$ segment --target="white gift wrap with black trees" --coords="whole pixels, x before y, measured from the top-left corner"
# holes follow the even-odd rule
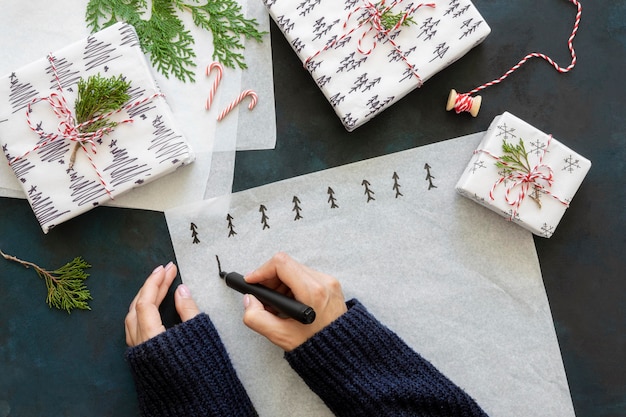
[[[591,161],[572,150],[556,139],[506,111],[494,119],[481,142],[471,158],[456,186],[458,192],[523,227],[536,235],[547,238],[551,237],[591,166]],[[516,145],[522,141],[527,154],[529,172],[518,172],[496,165],[503,155],[503,144],[506,140],[507,144]]]
[[[465,54],[471,49],[483,41],[490,32],[489,27],[473,4],[468,0],[437,0],[420,3],[413,0],[379,1],[351,0],[263,0],[272,17],[330,103],[348,131],[356,129]],[[396,15],[407,14],[405,24],[386,32],[377,22],[377,9]]]
[[[161,177],[194,160],[194,155],[188,143],[176,126],[168,104],[155,83],[133,27],[126,24],[118,23],[21,68],[0,79],[0,145],[23,189],[45,234],[51,228],[133,188]],[[78,150],[75,163],[70,167],[69,158],[76,143],[59,133],[62,128],[59,116],[51,104],[46,101],[31,102],[36,98],[62,96],[73,115],[78,81],[98,74],[103,77],[121,76],[130,83],[128,103],[144,102],[110,117],[115,122],[132,121],[118,124],[113,131],[97,139],[94,148],[88,145]],[[56,139],[49,141],[49,135],[59,134]],[[50,60],[56,68],[56,75]]]

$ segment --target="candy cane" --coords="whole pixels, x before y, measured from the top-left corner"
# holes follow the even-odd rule
[[[218,115],[217,120],[220,121],[229,113],[239,104],[242,102],[245,97],[249,96],[251,99],[247,109],[252,110],[256,106],[258,99],[257,94],[252,90],[247,89],[241,92],[239,96],[232,102]]]
[[[208,111],[212,104],[215,94],[220,83],[222,78],[224,69],[223,65],[219,62],[213,62],[207,66],[205,72],[207,77],[209,76],[213,69],[217,69],[217,75],[213,82],[211,90],[209,91],[209,95],[206,101],[205,107]]]

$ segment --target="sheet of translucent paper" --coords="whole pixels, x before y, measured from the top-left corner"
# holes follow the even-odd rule
[[[227,287],[219,277],[215,258],[218,254],[223,269],[246,274],[280,251],[285,251],[303,263],[339,278],[347,298],[357,297],[379,319],[472,396],[492,416],[574,416],[573,407],[533,239],[531,233],[455,192],[454,186],[483,135],[476,134],[323,171],[165,211],[183,282],[189,286],[201,309],[209,313],[225,343],[237,371],[261,416],[329,416],[333,415],[283,359],[283,351],[242,324],[242,295]]]

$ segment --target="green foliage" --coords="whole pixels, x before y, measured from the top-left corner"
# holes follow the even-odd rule
[[[497,167],[503,170],[506,176],[514,172],[522,172],[526,174],[530,174],[532,170],[528,157],[528,152],[526,151],[522,138],[517,145],[510,144],[503,140],[502,148],[504,153],[496,163]],[[540,187],[534,185],[532,193],[528,195],[538,206],[540,209],[542,206],[540,199]]]
[[[500,157],[500,161],[496,162],[496,166],[501,169],[503,169],[507,172],[514,170],[526,173],[530,173],[531,169],[528,157],[528,153],[525,148],[523,141],[520,139],[518,145],[509,144],[504,139],[502,146],[504,154]]]
[[[235,0],[209,0],[204,5],[198,0],[191,0],[187,3],[181,0],[152,0],[149,20],[142,19],[142,15],[147,11],[148,6],[146,0],[89,0],[86,11],[87,26],[94,32],[120,21],[127,22],[135,27],[143,50],[149,57],[154,66],[167,77],[171,74],[183,81],[194,81],[193,71],[195,54],[193,50],[194,39],[178,15],[177,12],[190,12],[195,25],[212,33],[214,49],[213,58],[228,67],[246,69],[244,55],[235,51],[245,49],[240,38],[254,39],[261,42],[264,33],[258,31],[256,19],[245,19],[240,6]]]
[[[130,82],[125,81],[121,74],[117,77],[105,78],[98,75],[91,76],[85,81],[82,77],[78,82],[78,95],[75,104],[76,121],[80,124],[93,119],[97,117],[119,109],[131,98],[127,92],[130,87]],[[80,129],[83,132],[93,132],[103,128],[113,128],[118,124],[106,118],[104,118],[87,125]]]
[[[32,267],[36,272],[40,278],[44,279],[47,287],[48,293],[46,300],[47,304],[51,307],[67,311],[69,315],[74,308],[86,310],[91,310],[87,301],[92,299],[90,292],[83,282],[90,276],[84,270],[92,266],[78,256],[70,262],[59,268],[53,271],[46,270],[33,263],[25,261],[4,253],[1,250],[0,253],[5,259],[20,263],[27,268]]]
[[[381,23],[383,27],[387,30],[393,29],[398,23],[406,12],[401,12],[393,14],[389,7],[383,4],[378,4],[378,11],[382,12],[381,17]],[[401,26],[409,26],[415,23],[412,17],[408,17],[402,22]]]
[[[76,258],[62,267],[54,271],[50,272],[40,269],[36,269],[39,276],[45,280],[48,291],[46,302],[51,306],[59,309],[63,309],[70,313],[72,308],[85,309],[89,309],[88,300],[92,299],[88,289],[83,282],[89,275],[83,270],[91,266],[80,257]]]
[[[239,42],[240,36],[262,42],[263,34],[256,29],[257,24],[255,19],[245,19],[241,12],[241,8],[235,0],[209,1],[201,6],[192,6],[190,5],[184,6],[191,11],[194,23],[198,26],[204,29],[209,30],[213,33],[214,41],[214,53],[213,58],[226,66],[234,68],[236,64],[241,69],[247,68],[242,54],[234,53],[233,50],[237,49],[241,50],[245,47]]]
[[[131,98],[127,92],[130,87],[130,82],[126,82],[121,75],[117,77],[105,78],[98,75],[88,77],[86,81],[82,78],[78,81],[78,95],[75,104],[75,108],[76,120],[79,124],[93,120],[95,120],[77,129],[82,133],[87,133],[94,132],[100,129],[112,129],[117,126],[117,122],[111,121],[106,117],[96,120],[98,117],[119,109]],[[75,162],[78,150],[83,143],[77,141],[70,156],[69,167],[71,169]]]

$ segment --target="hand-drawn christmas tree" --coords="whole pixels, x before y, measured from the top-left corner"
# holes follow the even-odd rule
[[[395,198],[397,198],[404,195],[400,192],[400,187],[401,187],[399,183],[399,175],[394,171],[392,178],[394,180],[393,189],[395,192]]]
[[[263,225],[263,230],[271,228],[268,222],[269,218],[266,213],[267,211],[267,209],[265,205],[261,204],[259,208],[259,212],[261,213],[261,222]]]
[[[375,200],[374,194],[375,194],[373,190],[369,187],[371,186],[370,182],[365,179],[364,179],[361,184],[364,188],[364,194],[367,195],[367,203],[368,203],[373,200]]]
[[[303,218],[301,214],[302,210],[300,206],[301,202],[297,196],[294,196],[292,200],[293,206],[292,212],[293,211],[295,211],[295,213],[294,222]]]
[[[429,185],[428,190],[430,190],[433,188],[437,188],[433,183],[432,181],[435,177],[431,175],[430,168],[431,170],[431,166],[427,163],[424,165],[424,169],[427,171],[426,180],[429,181]]]
[[[193,241],[192,242],[193,244],[197,244],[201,242],[200,241],[198,237],[197,226],[195,223],[191,222],[190,227],[192,234]]]
[[[327,192],[328,196],[329,194],[328,203],[330,203],[330,208],[334,209],[339,207],[337,203],[336,204],[336,199],[334,195],[335,193],[333,189],[329,186]]]
[[[227,214],[226,221],[227,219],[229,232],[228,236],[229,238],[237,234],[234,229],[234,225],[233,222],[234,218],[229,214]]]

